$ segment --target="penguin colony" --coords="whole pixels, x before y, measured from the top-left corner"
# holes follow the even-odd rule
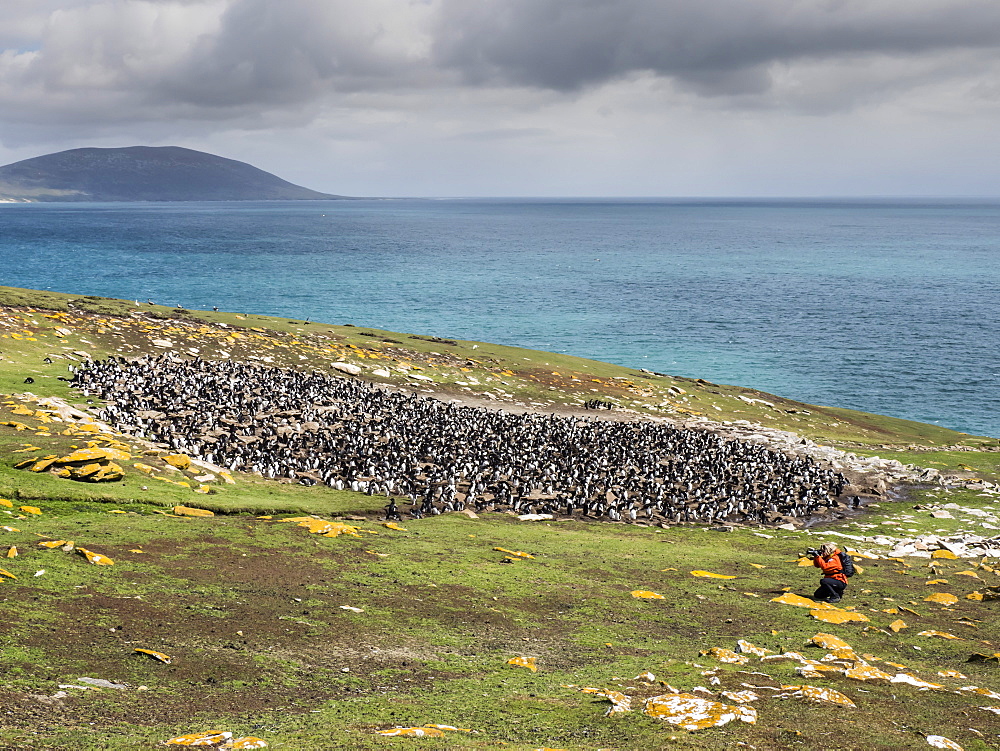
[[[750,443],[726,440],[706,431],[679,429],[665,424],[504,412],[471,407],[385,390],[359,380],[230,361],[182,360],[162,355],[131,360],[116,357],[75,368],[72,385],[107,402],[99,417],[115,427],[228,469],[308,485],[320,484],[387,497],[386,518],[418,517],[463,509],[541,513],[609,521],[637,520],[649,523],[773,523],[837,508],[846,478],[806,458],[793,457]]]

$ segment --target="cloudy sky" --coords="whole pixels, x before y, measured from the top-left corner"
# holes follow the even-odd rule
[[[671,196],[1000,195],[1000,2],[996,0],[0,0],[0,164],[80,146],[181,145],[243,160],[310,188],[351,195],[478,196]]]

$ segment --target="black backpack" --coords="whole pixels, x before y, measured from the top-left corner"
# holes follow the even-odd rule
[[[842,564],[842,571],[846,577],[850,578],[854,576],[856,572],[855,566],[853,561],[849,554],[845,552],[839,552],[839,556]]]

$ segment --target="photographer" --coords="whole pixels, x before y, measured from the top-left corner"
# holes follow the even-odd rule
[[[813,559],[813,565],[821,569],[823,573],[820,585],[811,599],[820,602],[835,603],[840,601],[846,588],[848,580],[840,551],[834,543],[827,542],[823,544],[819,550],[809,549],[805,554]]]

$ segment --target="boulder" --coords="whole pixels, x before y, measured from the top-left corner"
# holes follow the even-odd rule
[[[360,375],[362,371],[362,368],[354,364],[342,362],[331,363],[330,367],[335,370],[355,376]]]

